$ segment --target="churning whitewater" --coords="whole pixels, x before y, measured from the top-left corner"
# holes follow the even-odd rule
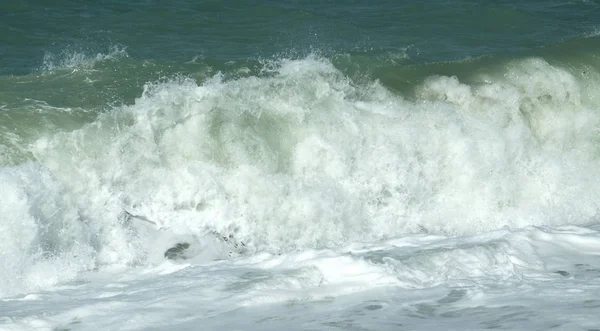
[[[24,150],[36,160],[1,170],[0,180],[8,198],[2,205],[2,274],[7,275],[0,286],[2,297],[39,289],[74,278],[78,273],[109,265],[142,265],[162,263],[164,251],[181,241],[189,243],[200,260],[209,261],[263,252],[278,254],[308,249],[336,248],[355,242],[376,242],[408,234],[467,235],[506,228],[520,228],[532,225],[587,224],[597,216],[600,198],[600,165],[597,159],[598,113],[587,105],[597,81],[579,81],[571,72],[535,58],[511,62],[501,74],[477,76],[472,84],[461,83],[456,77],[429,76],[410,98],[393,94],[376,81],[356,82],[344,75],[325,59],[313,55],[303,59],[268,62],[262,75],[226,80],[218,74],[199,85],[186,78],[148,85],[133,105],[114,108],[77,130],[43,135]]]
[[[101,6],[66,4],[53,8],[34,2],[0,7],[0,31],[11,31],[11,38],[0,32],[0,251],[0,330],[479,330],[484,329],[597,330],[600,289],[600,54],[596,3],[539,4],[527,1],[500,8],[457,2],[456,6],[382,3],[379,9],[370,4],[306,6],[289,2],[224,8],[215,4],[181,1],[168,6],[149,4],[143,9],[116,1]],[[162,19],[174,22],[167,27],[147,25]]]

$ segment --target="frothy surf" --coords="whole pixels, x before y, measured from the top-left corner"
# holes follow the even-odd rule
[[[281,59],[268,64],[260,75],[226,80],[219,74],[200,83],[186,78],[148,85],[132,105],[116,107],[78,130],[43,134],[28,147],[34,161],[0,170],[0,185],[9,199],[0,200],[0,273],[7,276],[0,281],[0,298],[42,289],[70,280],[83,272],[117,266],[158,265],[171,256],[201,262],[269,254],[286,256],[312,250],[337,250],[353,243],[380,242],[407,235],[471,236],[501,229],[518,229],[530,226],[586,225],[596,220],[600,198],[600,180],[597,136],[599,120],[592,81],[583,81],[567,69],[538,58],[511,61],[503,70],[472,77],[468,84],[454,77],[432,76],[415,88],[413,95],[396,95],[376,81],[359,82],[347,76],[325,58],[310,56],[303,59]],[[486,250],[467,255],[485,262]]]

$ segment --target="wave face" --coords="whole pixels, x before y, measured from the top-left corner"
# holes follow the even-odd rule
[[[408,234],[422,233],[463,236],[505,228],[521,228],[533,225],[584,225],[596,221],[600,205],[599,118],[597,96],[600,75],[592,65],[566,66],[536,56],[499,62],[492,66],[473,61],[472,65],[478,68],[463,76],[422,75],[410,91],[399,93],[375,78],[341,69],[340,63],[315,54],[297,59],[281,58],[229,73],[206,74],[200,79],[181,77],[146,84],[140,96],[131,101],[92,112],[84,109],[47,108],[39,121],[22,122],[23,132],[3,133],[0,148],[6,166],[0,169],[0,185],[6,198],[0,201],[0,274],[0,296],[43,288],[104,266],[152,264],[163,260],[165,251],[179,242],[188,242],[202,261],[263,252],[278,254],[308,249],[336,248],[354,242],[373,242]],[[42,131],[49,113],[80,117],[79,123]],[[89,66],[93,68],[115,58],[98,56]],[[116,61],[130,61],[126,55]],[[8,109],[3,115],[14,116]]]

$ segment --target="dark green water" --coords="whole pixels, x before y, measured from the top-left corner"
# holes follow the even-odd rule
[[[167,3],[154,1],[65,1],[58,3],[46,1],[16,1],[0,5],[2,74],[27,74],[44,66],[43,59],[48,52],[59,57],[62,52],[77,52],[92,56],[99,52],[106,53],[111,46],[125,47],[132,58],[140,60],[182,63],[196,57],[219,62],[252,60],[284,54],[305,54],[316,50],[329,54],[349,54],[369,57],[407,55],[413,62],[422,63],[452,61],[489,54],[517,54],[597,33],[600,10],[597,1],[513,1],[500,4],[476,1],[432,1],[424,3],[415,1],[398,2],[394,1],[242,1],[235,4],[224,4],[219,1],[176,1]]]

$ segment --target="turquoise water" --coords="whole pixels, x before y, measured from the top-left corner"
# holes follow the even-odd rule
[[[470,1],[413,3],[399,4],[393,1],[365,1],[313,3],[300,3],[292,1],[252,1],[231,5],[210,1],[178,1],[174,3],[104,1],[83,3],[68,1],[57,4],[40,1],[29,1],[1,5],[1,72],[3,76],[38,75],[42,72],[75,64],[78,57],[93,58],[99,53],[107,54],[120,49],[123,55],[115,63],[97,68],[120,73],[129,79],[137,78],[136,84],[119,76],[106,78],[111,84],[138,87],[146,81],[177,73],[192,75],[209,66],[214,72],[242,64],[229,62],[252,62],[275,57],[298,57],[317,52],[329,58],[350,55],[352,64],[366,66],[366,70],[392,62],[394,67],[463,61],[483,56],[516,57],[542,52],[543,48],[555,46],[546,56],[568,56],[569,51],[586,50],[597,43],[599,9],[596,1],[533,1],[491,4]],[[144,68],[144,62],[150,62],[155,68]],[[198,66],[184,65],[194,59]]]

